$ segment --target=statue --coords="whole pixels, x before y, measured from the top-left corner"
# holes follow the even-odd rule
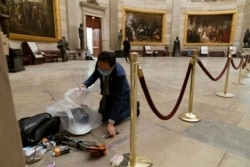
[[[177,36],[175,41],[174,42],[173,52],[172,56],[180,56],[180,42],[178,36]]]
[[[121,50],[122,38],[122,29],[120,29],[120,31],[118,33],[118,50]]]
[[[244,47],[250,47],[250,34],[249,29],[247,29],[244,35],[243,41],[244,45]]]
[[[84,33],[83,24],[80,24],[80,28],[79,26],[78,31],[80,42],[80,48],[83,49],[84,49]]]
[[[10,17],[8,11],[6,0],[0,0],[0,24],[4,35],[9,36],[9,19]]]

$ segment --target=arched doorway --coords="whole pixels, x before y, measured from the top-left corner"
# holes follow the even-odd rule
[[[100,53],[102,49],[101,28],[101,19],[98,17],[87,15],[86,16],[86,21],[87,39],[87,45],[86,45],[92,55],[96,57]]]

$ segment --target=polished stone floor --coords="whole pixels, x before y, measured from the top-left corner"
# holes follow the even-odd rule
[[[169,120],[162,120],[158,118],[150,108],[147,102],[139,83],[138,84],[138,99],[141,104],[141,114],[137,121],[136,150],[137,157],[144,157],[151,160],[155,167],[250,167],[250,78],[247,78],[248,74],[243,70],[241,80],[246,85],[233,84],[232,82],[238,83],[239,71],[232,68],[231,66],[227,82],[225,73],[221,79],[217,81],[211,81],[201,69],[198,64],[195,69],[194,80],[193,103],[190,99],[190,77],[182,100],[176,114]],[[75,60],[71,60],[67,62],[48,63],[39,65],[25,66],[25,71],[9,74],[13,95],[17,119],[45,112],[48,107],[57,101],[63,99],[65,94],[68,90],[79,86],[91,73],[95,65],[95,61]],[[190,61],[190,57],[140,57],[139,61],[144,73],[144,76],[152,98],[158,110],[164,115],[169,114],[173,109],[177,101],[186,73]],[[37,162],[28,166],[35,167],[45,167],[51,162],[55,162],[57,167],[106,167],[111,166],[110,159],[116,154],[124,154],[130,152],[130,120],[128,119],[116,127],[121,133],[113,138],[105,139],[101,136],[106,133],[104,124],[85,135],[72,137],[108,144],[107,155],[97,158],[92,158],[87,152],[81,151],[72,151],[68,154],[57,157],[53,157],[51,152],[47,152],[44,158]],[[226,62],[226,58],[222,57],[218,58],[214,57],[202,57],[201,61],[212,75],[216,77],[220,74]],[[180,120],[177,116],[188,111],[194,113],[201,118],[201,122],[193,123]],[[123,65],[127,73],[128,79],[130,79],[130,66],[121,57],[116,60]],[[225,92],[235,95],[231,98],[215,96],[217,92]],[[98,82],[92,90],[98,100],[99,96]],[[239,64],[239,59],[234,58],[235,65]]]

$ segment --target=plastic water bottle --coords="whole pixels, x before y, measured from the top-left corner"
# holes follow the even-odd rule
[[[69,146],[61,146],[59,147],[55,147],[53,151],[53,156],[59,156],[70,152]]]

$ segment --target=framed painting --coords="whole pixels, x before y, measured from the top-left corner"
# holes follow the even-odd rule
[[[9,38],[11,39],[29,41],[40,41],[49,42],[58,41],[61,37],[60,19],[59,12],[59,0],[10,0],[9,9],[10,17],[9,22],[10,20],[10,29]]]
[[[233,43],[236,24],[237,11],[213,11],[211,12],[187,12],[185,16],[184,38],[184,45],[217,45],[215,46],[222,45],[230,45]]]
[[[124,40],[126,36],[127,37],[131,44],[137,45],[163,45],[165,44],[165,40],[164,36],[166,32],[166,11],[158,11],[144,10],[129,8],[123,8],[123,38]]]

